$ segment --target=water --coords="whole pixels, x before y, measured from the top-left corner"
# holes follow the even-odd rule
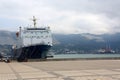
[[[76,58],[120,58],[120,54],[57,54],[56,56],[55,54],[53,58],[56,59],[63,59]]]

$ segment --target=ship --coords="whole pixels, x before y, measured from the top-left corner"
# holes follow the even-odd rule
[[[115,53],[115,51],[111,49],[107,48],[103,48],[97,51],[100,53]]]
[[[47,57],[47,55],[49,51],[52,46],[52,36],[51,31],[49,26],[41,27],[37,27],[36,25],[36,21],[37,19],[35,17],[34,15],[32,20],[33,22],[33,27],[29,26],[31,27],[23,27],[25,28],[19,27],[19,31],[16,33],[17,39],[17,44],[13,46],[14,52],[14,58],[15,58],[20,62],[24,61],[28,61],[28,59],[46,59]]]
[[[106,45],[106,47],[104,48],[99,49],[98,52],[99,53],[114,53],[116,52],[112,49],[111,49],[110,45]]]

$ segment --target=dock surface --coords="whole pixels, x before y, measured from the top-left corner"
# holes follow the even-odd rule
[[[15,62],[8,63],[2,62],[0,62],[0,80],[120,80],[120,60],[78,60],[74,61],[51,61],[33,62],[21,62],[23,63]]]

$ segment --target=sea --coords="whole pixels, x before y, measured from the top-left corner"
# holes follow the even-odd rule
[[[87,59],[85,58],[90,59],[88,58],[93,59],[95,58],[96,59],[99,58],[97,59],[102,58],[120,58],[120,54],[56,54],[52,57],[55,59],[71,59],[69,58],[75,59],[79,58],[80,59]]]

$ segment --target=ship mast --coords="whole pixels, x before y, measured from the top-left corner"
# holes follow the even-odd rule
[[[34,15],[32,20],[33,22],[34,28],[36,28],[36,22],[37,20]]]

